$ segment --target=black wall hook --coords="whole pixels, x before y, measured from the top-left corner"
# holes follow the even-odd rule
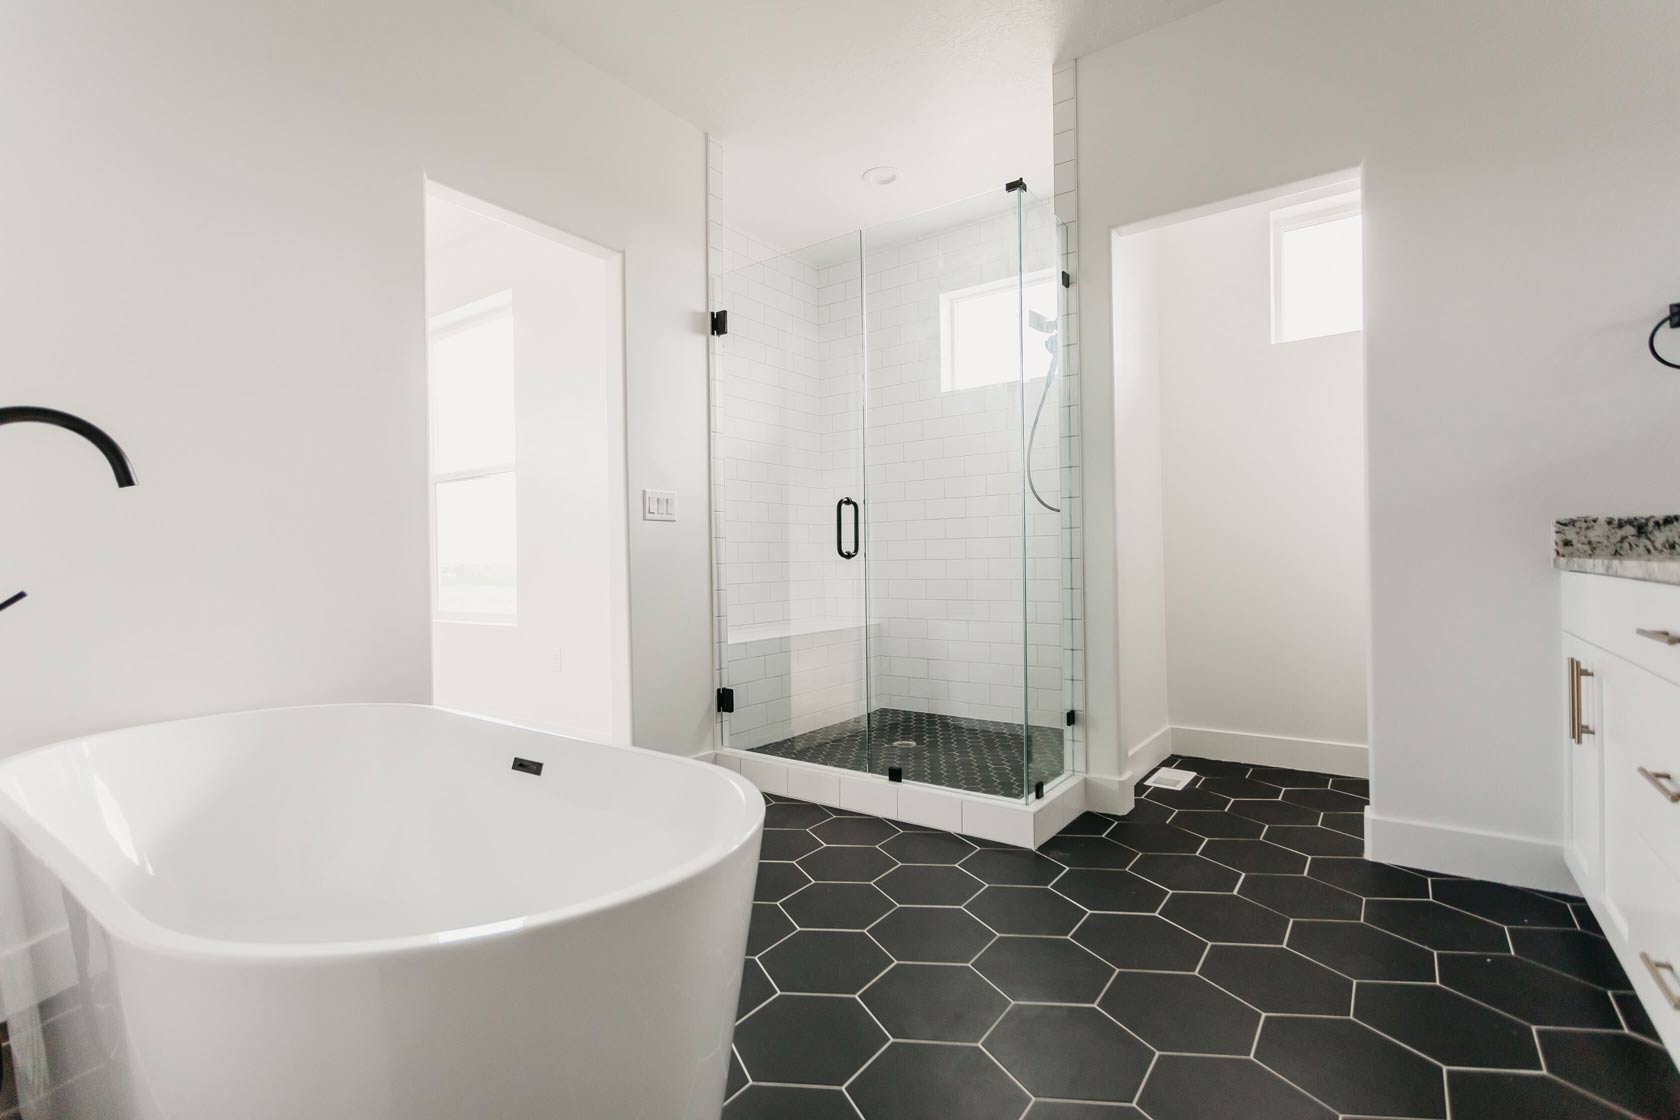
[[[1672,329],[1680,330],[1680,303],[1671,303],[1668,310],[1668,314],[1654,326],[1648,340],[1648,348],[1653,358],[1665,366],[1675,369],[1680,369],[1680,362],[1671,361],[1658,352],[1656,345],[1656,339],[1658,332],[1666,326]]]

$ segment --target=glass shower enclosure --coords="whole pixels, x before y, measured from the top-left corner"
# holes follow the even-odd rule
[[[727,331],[713,339],[713,487],[720,683],[732,693],[733,710],[722,715],[724,747],[1028,802],[1077,768],[1081,678],[1076,381],[1067,370],[1065,232],[1049,205],[1018,186],[776,257],[739,264],[723,275],[716,309],[727,311]]]

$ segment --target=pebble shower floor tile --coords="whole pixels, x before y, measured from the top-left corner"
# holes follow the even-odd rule
[[[1202,776],[1181,792],[1146,788],[1125,818],[1086,813],[1036,853],[770,797],[724,1120],[1332,1120],[1357,1117],[1479,1120],[1673,1120],[1680,1117],[1680,1078],[1581,899],[1367,862],[1360,857],[1366,783],[1327,775],[1193,759],[1170,760]]]

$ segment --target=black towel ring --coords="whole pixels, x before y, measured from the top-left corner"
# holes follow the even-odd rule
[[[1680,303],[1669,304],[1668,314],[1653,327],[1648,342],[1648,348],[1653,358],[1665,366],[1675,369],[1680,369],[1680,362],[1672,361],[1662,356],[1658,351],[1656,345],[1656,338],[1659,331],[1666,326],[1670,328],[1680,330]]]

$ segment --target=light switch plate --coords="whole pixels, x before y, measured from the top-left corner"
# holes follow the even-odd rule
[[[672,522],[677,521],[676,508],[677,495],[675,491],[644,489],[642,493],[642,515],[644,520]]]

